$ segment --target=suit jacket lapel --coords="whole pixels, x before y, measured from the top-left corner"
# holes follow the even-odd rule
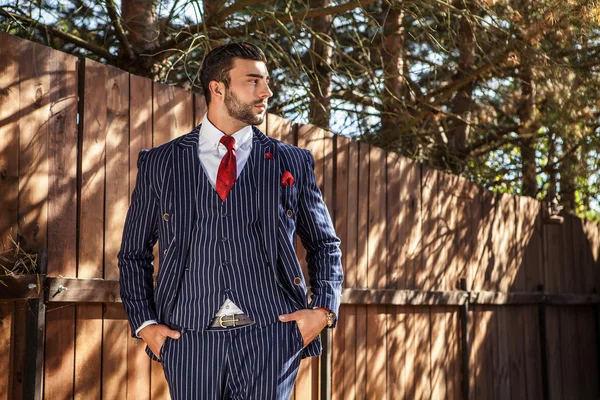
[[[278,209],[280,193],[279,160],[277,154],[277,146],[257,128],[253,127],[254,134],[253,139],[253,148],[252,153],[254,172],[256,177],[258,201],[261,225],[263,229],[264,244],[269,263],[274,270],[276,269],[277,248],[278,244],[277,240],[278,226]],[[271,154],[271,158],[266,156],[267,152]]]
[[[175,242],[179,250],[180,260],[185,260],[188,258],[180,256],[186,254],[189,248],[191,235],[196,216],[197,191],[200,169],[200,164],[197,151],[199,130],[199,125],[189,134],[184,137],[175,147],[173,157],[173,168],[175,188],[174,189],[174,216]]]

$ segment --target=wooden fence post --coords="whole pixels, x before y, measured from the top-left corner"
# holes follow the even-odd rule
[[[549,379],[547,347],[547,323],[546,304],[543,300],[538,306],[539,312],[539,324],[540,346],[542,381],[543,399],[549,399]],[[544,285],[540,284],[538,287],[538,291],[543,294],[544,291]]]
[[[463,396],[463,400],[469,400],[470,396],[470,388],[469,384],[470,380],[470,370],[469,366],[470,350],[470,345],[468,333],[469,323],[469,295],[467,291],[467,283],[466,278],[460,278],[460,289],[465,292],[466,300],[460,308],[461,332],[461,360],[462,380],[461,380]]]
[[[321,332],[321,337],[323,348],[321,359],[321,372],[320,376],[321,386],[320,384],[321,391],[320,400],[331,400],[332,396],[332,346],[332,337],[331,330],[327,328]]]
[[[45,339],[45,312],[46,308],[45,299],[45,295],[40,298],[27,300],[26,332],[25,347],[26,352],[24,373],[23,380],[23,400],[42,400],[43,396],[43,386]],[[39,249],[37,253],[39,257],[37,272],[42,277],[36,288],[32,288],[32,290],[45,291],[45,276],[47,269],[47,249]]]

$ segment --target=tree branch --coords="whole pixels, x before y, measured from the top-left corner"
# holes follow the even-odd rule
[[[216,40],[230,37],[245,36],[247,32],[263,29],[269,26],[286,22],[300,20],[344,12],[376,2],[376,0],[350,0],[348,3],[336,6],[317,8],[299,12],[284,14],[274,14],[270,17],[266,17],[258,21],[254,21],[241,27],[237,27],[226,29],[222,29],[212,26],[206,26],[211,40]],[[203,24],[197,24],[190,27],[189,32],[191,35],[180,41],[176,37],[166,41],[155,50],[154,54],[162,53],[161,58],[165,59],[171,56],[172,52],[185,49],[198,33],[203,32],[205,28]],[[219,15],[225,17],[237,11],[247,4],[254,4],[259,0],[242,0],[224,9]]]
[[[124,48],[127,53],[128,58],[131,60],[135,60],[135,54],[132,47],[127,38],[119,17],[116,6],[113,0],[106,0],[106,5],[108,13],[110,18],[115,27],[116,34]]]
[[[0,14],[8,18],[27,23],[37,30],[49,33],[66,41],[74,44],[108,60],[113,60],[114,56],[105,49],[92,43],[85,41],[78,37],[68,33],[63,32],[50,26],[45,25],[25,16],[10,12],[0,8]]]

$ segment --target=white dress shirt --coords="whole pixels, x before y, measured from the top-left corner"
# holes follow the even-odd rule
[[[226,147],[220,143],[221,138],[226,135],[213,125],[205,114],[200,128],[198,146],[198,156],[202,167],[213,188],[216,188],[216,180],[220,163],[227,151]],[[236,132],[232,135],[235,140],[234,150],[236,155],[237,165],[237,177],[239,177],[249,158],[252,148],[252,143],[253,133],[252,126],[248,125]],[[226,300],[215,316],[244,313],[229,299]],[[149,325],[158,323],[154,320],[147,320],[136,331],[136,336],[138,336],[140,330]]]

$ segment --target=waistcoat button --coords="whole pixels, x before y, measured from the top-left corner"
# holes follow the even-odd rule
[[[166,221],[168,221],[169,218],[169,214],[168,213],[164,213],[163,215],[163,219]]]
[[[287,217],[291,218],[293,215],[293,214],[292,210],[288,209],[286,212]]]

